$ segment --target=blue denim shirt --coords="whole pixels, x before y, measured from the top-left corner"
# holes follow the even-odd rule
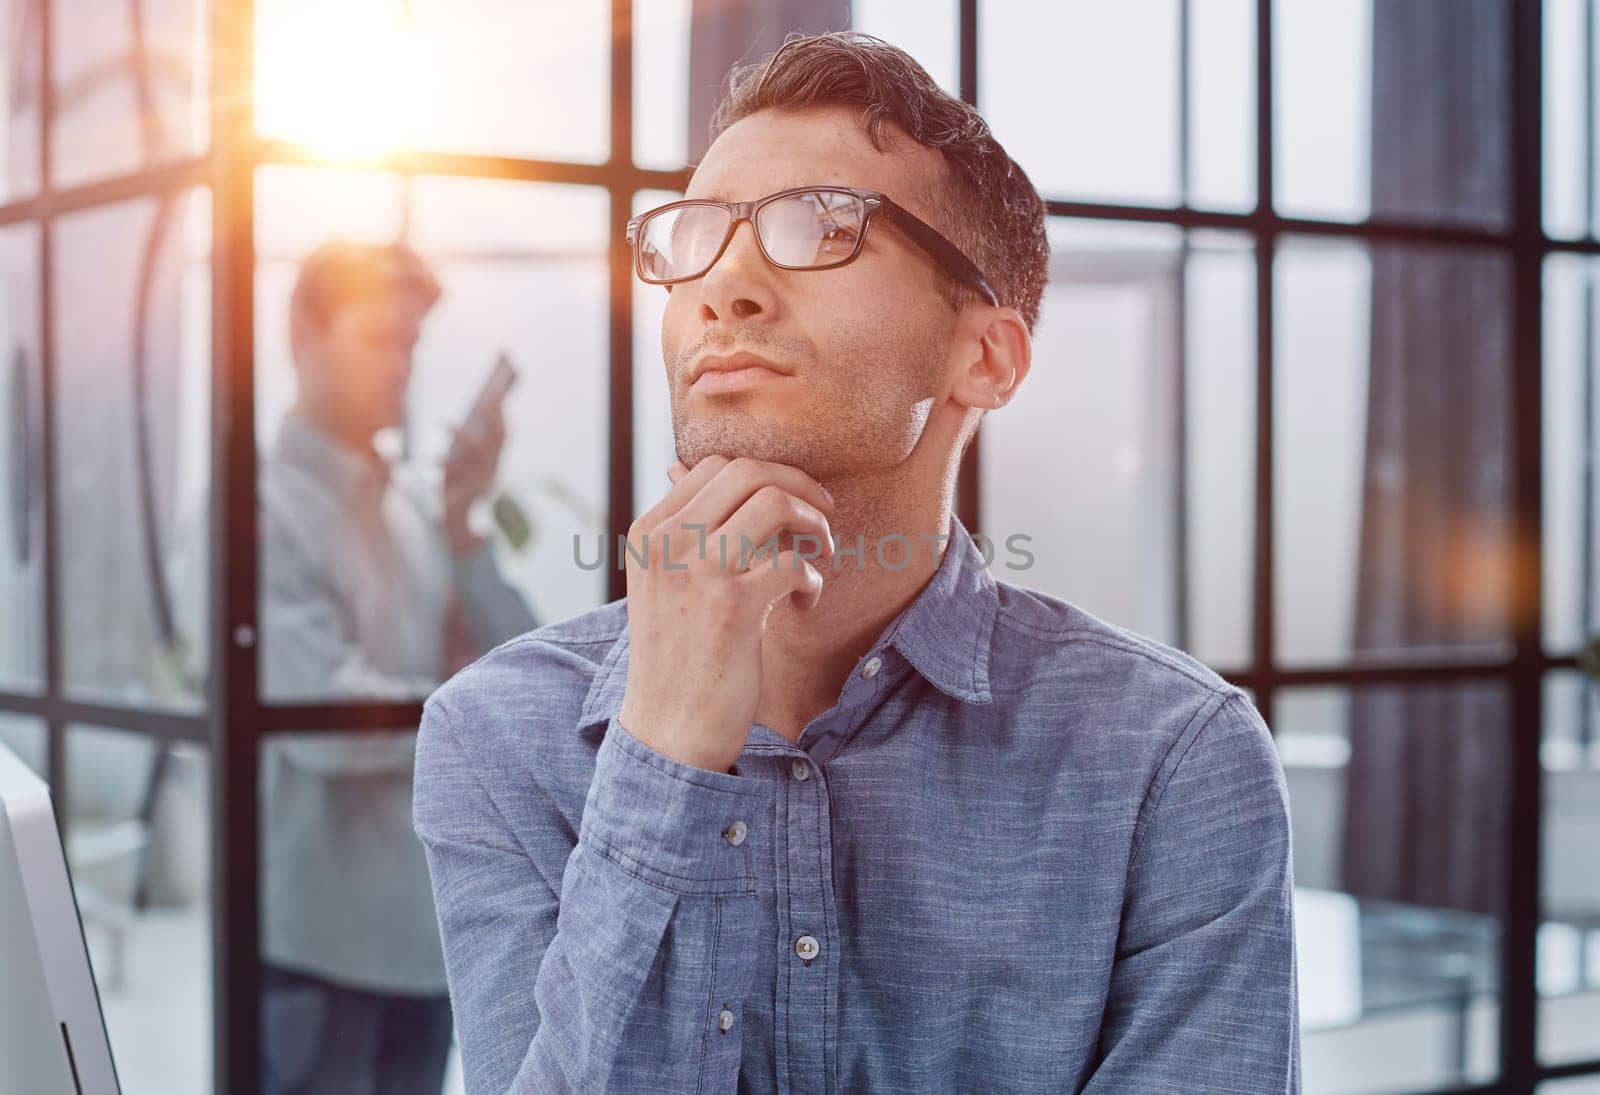
[[[1246,695],[1182,652],[1106,623],[1069,603],[992,578],[957,520],[936,574],[860,660],[834,705],[810,720],[796,744],[757,723],[731,773],[685,765],[648,748],[619,723],[629,651],[625,600],[504,643],[441,687],[426,703],[416,762],[414,818],[431,870],[468,1092],[804,1093],[1081,1092],[1299,1092],[1299,1045],[1289,829],[1284,780],[1267,728]]]

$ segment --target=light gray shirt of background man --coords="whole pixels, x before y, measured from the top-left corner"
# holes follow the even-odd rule
[[[451,597],[458,597],[472,651],[480,652],[537,625],[522,595],[505,580],[487,543],[465,558],[454,557],[440,532],[437,495],[420,470],[405,463],[385,464],[342,445],[293,412],[288,414],[263,465],[260,493],[262,520],[262,694],[275,703],[340,699],[419,699],[435,688],[451,669],[446,641]],[[410,829],[415,732],[274,734],[262,745],[262,948],[266,961],[376,991],[403,993],[444,992],[446,981],[424,852]]]

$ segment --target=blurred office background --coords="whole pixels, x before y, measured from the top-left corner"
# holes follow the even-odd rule
[[[129,1094],[255,1090],[260,871],[259,750],[283,734],[414,726],[420,697],[334,695],[286,704],[258,694],[256,468],[291,398],[287,308],[298,261],[328,237],[409,241],[437,270],[445,294],[423,331],[398,452],[432,465],[502,349],[519,365],[499,481],[532,525],[527,544],[491,539],[502,570],[550,620],[621,595],[621,575],[572,566],[572,541],[618,532],[662,491],[673,445],[657,333],[664,293],[633,284],[621,228],[630,214],[680,193],[727,65],[774,48],[786,30],[864,29],[907,48],[943,86],[974,101],[1050,203],[1053,264],[1030,377],[1015,405],[986,422],[959,494],[969,528],[1033,537],[1031,569],[995,573],[1192,652],[1250,691],[1275,733],[1289,782],[1294,829],[1305,1090],[1309,1092],[1600,1092],[1600,697],[1583,653],[1600,617],[1597,459],[1600,277],[1600,14],[1591,0],[742,0],[0,0],[0,738],[53,781],[113,1045]]]

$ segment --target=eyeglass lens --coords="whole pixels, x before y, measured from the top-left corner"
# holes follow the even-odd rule
[[[825,267],[846,261],[855,252],[865,224],[866,206],[860,197],[845,192],[821,190],[789,195],[764,204],[755,215],[755,229],[770,260],[781,266],[800,269]],[[642,263],[646,278],[663,281],[702,275],[714,261],[728,231],[731,212],[718,206],[694,205],[667,210],[645,223],[641,249]]]

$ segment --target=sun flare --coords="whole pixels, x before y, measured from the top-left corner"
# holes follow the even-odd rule
[[[256,129],[262,136],[303,144],[320,157],[335,160],[357,160],[379,156],[406,146],[426,78],[423,50],[398,5],[377,0],[344,0],[334,5],[276,4],[259,6],[256,33]]]

